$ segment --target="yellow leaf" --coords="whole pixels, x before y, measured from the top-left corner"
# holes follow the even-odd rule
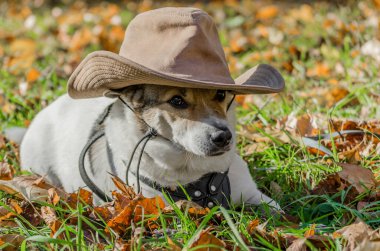
[[[27,74],[26,79],[28,83],[31,83],[35,81],[39,78],[41,74],[37,69],[33,68],[29,70]]]
[[[273,5],[269,5],[271,6],[267,6],[260,9],[258,11],[256,14],[256,18],[258,19],[265,20],[274,18],[278,13],[279,11],[277,7]]]
[[[309,237],[315,235],[315,229],[316,225],[314,224],[312,224],[310,228],[304,233],[304,237],[308,238]]]

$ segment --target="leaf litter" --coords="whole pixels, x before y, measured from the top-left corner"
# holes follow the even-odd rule
[[[113,201],[97,206],[93,205],[93,197],[91,192],[81,188],[77,193],[68,194],[46,182],[42,177],[34,176],[25,176],[29,179],[19,176],[11,180],[2,180],[0,189],[15,198],[9,198],[6,202],[6,206],[0,207],[0,226],[5,227],[13,227],[10,223],[20,215],[31,221],[33,216],[36,226],[43,221],[50,229],[50,235],[55,238],[64,239],[64,233],[57,234],[64,223],[58,216],[54,206],[61,205],[70,208],[76,208],[79,203],[86,207],[83,214],[95,222],[102,223],[106,236],[112,233],[116,235],[120,250],[127,250],[136,244],[136,231],[140,231],[140,234],[153,236],[156,231],[162,228],[162,222],[158,220],[161,214],[171,215],[174,211],[173,206],[166,206],[161,197],[146,198],[140,194],[136,194],[131,187],[126,186],[119,178],[113,178],[115,184],[119,190],[112,193]],[[330,234],[320,234],[315,231],[315,225],[311,226],[302,236],[295,235],[289,232],[285,232],[280,227],[269,231],[266,227],[267,222],[261,223],[259,219],[255,219],[247,223],[247,231],[255,240],[263,240],[288,250],[304,250],[309,242],[317,248],[326,248],[333,239],[343,238],[347,244],[347,250],[353,250],[357,247],[374,246],[378,245],[380,233],[362,222],[347,226]],[[342,190],[352,187],[348,196],[352,201],[361,193],[367,194],[366,201],[379,200],[380,191],[379,184],[369,170],[353,164],[340,164],[344,170],[329,176],[318,185],[311,193],[320,194],[336,193]],[[213,233],[213,227],[211,226],[200,232],[192,244],[191,248],[199,247],[200,250],[219,250],[228,246],[223,238],[216,237]],[[179,201],[174,204],[182,211],[188,213],[194,221],[201,219],[211,212],[208,208],[203,208],[193,202],[187,201]],[[183,244],[175,242],[168,237],[169,246],[173,250],[181,250]],[[13,238],[0,236],[0,241],[6,241],[18,245],[21,237]],[[78,224],[77,216],[71,216],[66,224]],[[26,187],[35,186],[39,188],[38,193],[31,193]],[[85,231],[95,231],[88,226],[84,226]],[[40,205],[42,197],[48,204]],[[257,241],[256,245],[261,245],[261,241]],[[103,239],[105,245],[108,239]]]

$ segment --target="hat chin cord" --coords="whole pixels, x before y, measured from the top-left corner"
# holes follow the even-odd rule
[[[143,153],[146,145],[149,140],[159,135],[156,129],[147,124],[145,120],[142,120],[146,125],[148,127],[148,131],[145,134],[138,142],[135,146],[130,156],[128,164],[123,160],[122,161],[127,168],[126,171],[126,184],[129,185],[129,181],[128,176],[129,178],[129,172],[133,159],[134,156],[140,144],[142,144],[142,147],[139,156],[137,164],[136,173],[138,194],[139,193],[141,192],[140,179],[140,166]],[[135,110],[126,103],[121,97],[122,96],[118,96],[118,99],[127,107],[135,114]]]
[[[105,135],[105,131],[99,131],[93,136],[91,138],[83,148],[79,158],[79,168],[80,174],[84,182],[98,197],[104,201],[112,201],[112,198],[107,195],[92,181],[87,172],[85,168],[85,158],[86,154],[90,148],[94,143]],[[128,165],[123,159],[122,162],[127,166],[126,175],[126,184],[129,185],[128,177],[133,158],[138,148],[142,143],[142,147],[138,159],[136,173],[138,194],[141,192],[140,177],[140,166],[143,153],[147,143],[149,140],[159,135],[156,130],[150,126],[143,120],[143,122],[148,126],[148,130],[142,138],[138,141],[133,150],[129,159]],[[132,109],[119,95],[118,98],[119,100],[134,113],[136,112]],[[108,111],[104,118],[108,115],[109,111]]]

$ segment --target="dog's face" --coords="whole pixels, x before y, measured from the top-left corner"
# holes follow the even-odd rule
[[[230,150],[233,144],[233,136],[227,120],[227,107],[233,97],[229,92],[218,90],[209,90],[160,86],[148,85],[140,85],[130,87],[124,90],[122,98],[135,110],[137,116],[143,120],[150,126],[157,130],[160,135],[173,143],[174,145],[183,150],[199,156],[213,156],[220,155]],[[140,121],[142,130],[144,127],[144,122]]]

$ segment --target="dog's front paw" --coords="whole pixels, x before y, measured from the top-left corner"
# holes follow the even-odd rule
[[[278,213],[284,213],[284,212],[281,208],[281,207],[276,201],[271,198],[260,192],[261,193],[259,193],[252,197],[247,201],[250,204],[259,205],[264,203],[271,207],[271,211],[272,210]]]

